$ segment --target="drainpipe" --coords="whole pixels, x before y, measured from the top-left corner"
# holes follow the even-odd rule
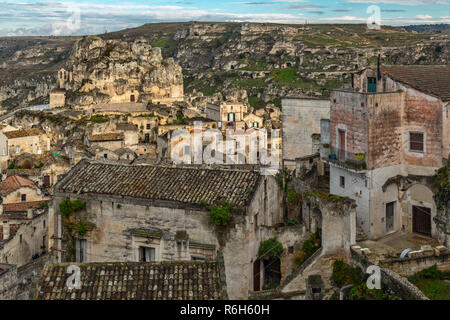
[[[344,291],[345,291],[352,288],[353,286],[353,284],[351,284],[346,286],[345,286],[340,289],[340,293],[339,300],[344,300]]]

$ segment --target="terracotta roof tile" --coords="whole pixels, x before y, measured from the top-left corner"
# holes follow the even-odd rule
[[[397,81],[410,86],[420,91],[440,97],[444,101],[450,100],[450,65],[410,65],[406,66],[382,66],[380,71]]]
[[[100,263],[86,263],[80,264],[70,263],[47,265],[43,272],[40,282],[40,287],[37,293],[37,300],[180,300],[215,300],[220,299],[220,284],[218,266],[216,262],[210,261],[172,261],[170,262],[122,262]],[[69,290],[66,283],[70,274],[66,272],[69,265],[75,265],[80,268],[81,288]]]
[[[46,133],[42,130],[37,128],[33,128],[29,129],[21,130],[17,130],[5,132],[4,131],[4,135],[9,139],[23,137],[32,136],[36,136],[45,134]]]
[[[11,203],[7,204],[3,204],[3,213],[14,212],[27,212],[28,209],[36,209],[40,208],[41,204],[49,201],[31,201],[29,202]]]
[[[107,133],[90,135],[89,137],[89,141],[93,142],[110,141],[115,141],[122,140],[124,139],[124,135],[121,131],[120,133]]]
[[[198,204],[202,202],[212,204],[223,199],[230,201],[238,207],[245,207],[252,190],[256,189],[260,175],[257,171],[238,169],[211,169],[203,167],[174,167],[158,165],[132,165],[103,163],[85,160],[76,165],[66,177],[56,187],[56,192],[75,193],[87,193],[117,195],[145,199],[172,201],[181,203]]]
[[[34,182],[30,180],[23,177],[17,175],[13,175],[8,177],[0,183],[0,195],[6,195],[22,187],[29,187],[34,189],[38,189],[38,188]]]

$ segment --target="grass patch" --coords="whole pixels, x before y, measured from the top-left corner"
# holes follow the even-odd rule
[[[427,297],[433,300],[450,300],[450,271],[443,272],[438,269],[436,265],[431,267],[423,270],[413,275],[408,278],[409,281],[417,286]]]

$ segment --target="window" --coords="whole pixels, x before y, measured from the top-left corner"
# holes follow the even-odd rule
[[[149,130],[150,128],[150,123],[147,123],[146,125],[146,129]]]
[[[205,261],[206,259],[205,257],[193,256],[191,256],[191,260],[196,261]]]
[[[141,247],[143,246],[139,247],[139,261],[142,262],[147,262],[156,261],[155,254],[155,248],[147,247]]]
[[[21,194],[21,201],[24,202],[26,201],[26,194]]]
[[[420,152],[424,152],[424,134],[419,132],[410,132],[410,151]]]
[[[20,243],[22,243],[22,235],[20,235]]]
[[[108,156],[105,152],[104,157],[106,160],[108,157]]]
[[[372,93],[377,92],[377,82],[375,77],[369,77],[367,78],[368,82],[368,87],[367,91]]]
[[[344,176],[340,176],[340,186],[343,188],[345,188],[345,177]]]
[[[46,220],[43,220],[43,227],[45,230],[46,226]]]
[[[77,262],[81,263],[86,261],[86,245],[87,241],[84,239],[76,239],[76,258],[76,262]]]
[[[20,147],[18,146],[16,146],[16,153],[19,153],[20,149]]]
[[[253,127],[258,127],[259,126],[258,122],[254,122],[253,125]]]

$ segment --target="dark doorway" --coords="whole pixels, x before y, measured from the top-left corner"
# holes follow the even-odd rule
[[[259,259],[255,261],[253,265],[253,291],[260,291],[260,261]]]
[[[130,95],[130,102],[135,102],[135,96],[134,95]]]
[[[429,208],[417,206],[413,206],[413,232],[421,234],[428,236],[431,236],[431,209]]]
[[[281,278],[281,262],[279,258],[275,258],[265,259],[264,262],[264,285],[263,290],[266,290],[275,288],[280,284]]]
[[[394,230],[394,220],[395,206],[395,202],[391,202],[386,204],[386,232],[390,232]]]
[[[50,176],[46,175],[43,180],[44,184],[45,187],[49,187],[50,185]]]

